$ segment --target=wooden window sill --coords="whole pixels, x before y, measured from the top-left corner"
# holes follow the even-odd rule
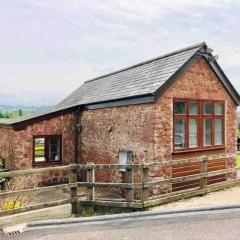
[[[174,154],[188,153],[193,152],[202,152],[212,150],[218,150],[225,149],[225,146],[215,146],[211,147],[209,147],[194,149],[190,149],[176,150],[172,153]]]
[[[51,161],[47,162],[35,163],[32,164],[33,167],[37,167],[52,166],[57,165],[61,165],[64,163],[61,161]]]

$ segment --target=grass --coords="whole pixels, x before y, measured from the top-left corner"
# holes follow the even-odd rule
[[[35,151],[44,150],[45,147],[43,146],[35,146]]]
[[[240,166],[240,153],[238,153],[237,156],[237,166]]]
[[[38,151],[40,150],[36,151],[35,152],[35,157],[43,157],[45,154],[46,153],[42,150]]]
[[[6,120],[10,120],[7,118],[0,118],[0,123],[4,122]]]

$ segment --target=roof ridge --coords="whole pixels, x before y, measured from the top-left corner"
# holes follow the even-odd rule
[[[110,73],[99,76],[88,80],[83,83],[86,83],[91,82],[102,78],[116,74],[133,68],[149,63],[166,57],[172,56],[179,53],[189,50],[199,47],[204,47],[202,46],[207,45],[206,42],[202,42],[198,44],[197,44],[187,47],[171,52],[154,58],[144,61],[140,63],[135,64],[121,69],[114,71]]]

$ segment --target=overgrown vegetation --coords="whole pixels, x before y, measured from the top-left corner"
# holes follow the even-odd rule
[[[237,166],[240,166],[240,154],[237,154]]]
[[[23,114],[22,110],[20,108],[19,112],[7,112],[9,111],[5,112],[1,112],[0,110],[0,118],[9,119],[14,118],[18,116],[22,116]],[[20,111],[21,115],[19,113]]]
[[[31,205],[35,198],[35,194],[23,193],[19,193],[3,199],[0,199],[0,209],[4,210],[8,210],[20,208],[26,206]],[[18,191],[26,189],[34,188],[38,186],[39,182],[38,178],[33,176],[27,176],[29,177],[23,176],[25,177],[15,177],[10,180],[5,186],[5,188],[3,192],[9,192]]]
[[[94,215],[94,211],[93,207],[89,206],[85,206],[87,207],[84,207],[80,215],[83,217],[89,217]]]
[[[0,157],[0,168],[4,168],[5,166],[5,160],[1,155]]]

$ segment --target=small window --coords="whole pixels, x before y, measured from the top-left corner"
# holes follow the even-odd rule
[[[60,159],[60,138],[55,136],[49,138],[49,159],[51,159],[53,161],[59,161]]]
[[[194,148],[198,147],[198,119],[189,119],[189,148]]]
[[[212,119],[204,119],[204,146],[211,146],[212,144]]]
[[[186,106],[185,102],[175,102],[175,114],[184,115],[186,114]]]
[[[45,149],[45,138],[41,137],[42,138],[35,138],[34,143],[34,157],[35,155],[34,161],[37,163],[45,162],[46,161],[45,154],[46,154]]]
[[[215,139],[214,137],[215,141],[215,145],[222,145],[223,143],[223,119],[215,119]]]
[[[204,115],[211,115],[212,113],[212,103],[204,103]]]
[[[199,104],[197,103],[191,102],[189,105],[189,114],[192,115],[198,115],[199,111]]]
[[[186,145],[185,136],[186,120],[184,119],[176,119],[175,124],[175,149],[184,149]]]
[[[62,159],[62,139],[61,135],[57,135],[51,136],[47,135],[49,136],[34,136],[34,155],[33,162],[37,164],[51,162],[60,162]]]
[[[215,103],[214,108],[214,114],[217,115],[223,115],[223,104],[219,103]]]

